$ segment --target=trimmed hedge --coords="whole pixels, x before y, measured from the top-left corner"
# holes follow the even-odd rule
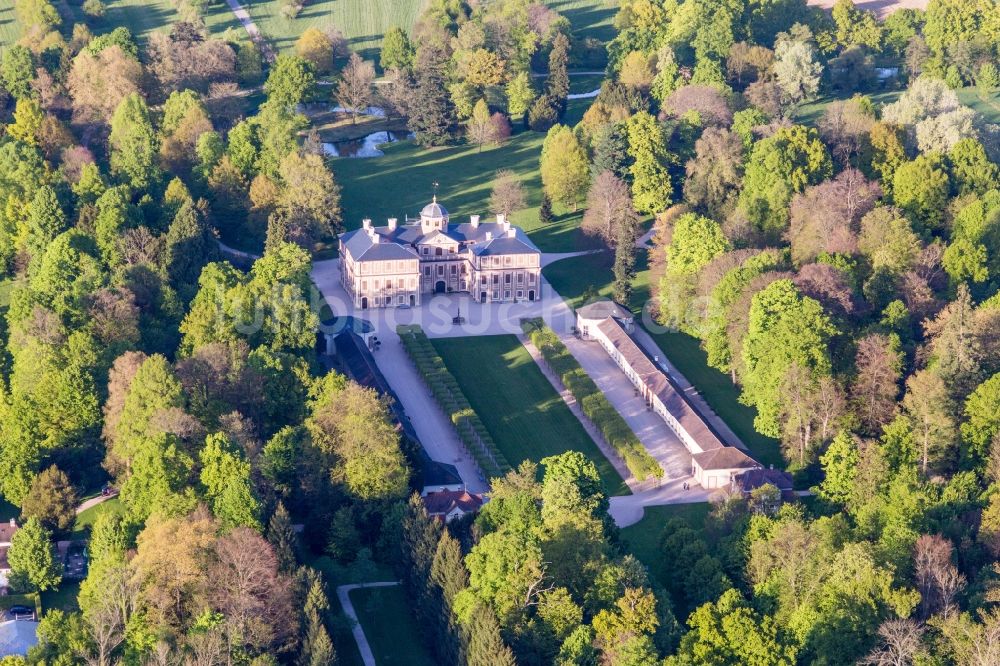
[[[554,332],[539,319],[522,321],[522,329],[542,355],[551,369],[557,374],[564,385],[576,399],[585,415],[596,425],[606,440],[622,458],[635,479],[644,480],[650,477],[658,478],[663,475],[663,470],[657,462],[647,451],[627,423],[612,405]]]
[[[419,325],[399,325],[397,331],[405,350],[441,408],[450,418],[461,440],[476,460],[480,468],[488,478],[497,478],[512,469],[464,395],[458,383],[451,374]]]

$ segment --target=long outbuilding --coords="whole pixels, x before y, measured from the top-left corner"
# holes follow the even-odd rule
[[[630,380],[649,408],[659,415],[692,456],[691,472],[696,482],[706,489],[736,487],[737,478],[748,471],[764,468],[759,462],[736,446],[728,442],[697,409],[683,390],[656,361],[637,343],[632,334],[635,326],[634,317],[630,311],[610,301],[602,300],[577,308],[577,327],[582,339],[598,342]]]

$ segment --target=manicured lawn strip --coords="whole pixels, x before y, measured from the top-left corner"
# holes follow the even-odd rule
[[[419,325],[399,325],[396,330],[407,353],[414,363],[438,404],[451,420],[466,447],[473,455],[487,479],[498,477],[511,470],[508,461],[477,414],[472,408],[461,388]]]
[[[385,224],[388,218],[395,217],[402,223],[406,215],[415,216],[431,200],[434,182],[439,183],[438,198],[449,210],[452,222],[459,222],[474,214],[492,216],[489,201],[492,184],[497,169],[509,169],[519,178],[526,191],[529,207],[512,215],[511,221],[525,230],[543,252],[566,252],[596,247],[598,242],[581,234],[578,229],[582,211],[569,211],[555,205],[556,220],[549,224],[542,224],[538,218],[538,207],[541,202],[541,181],[539,171],[539,160],[544,134],[523,131],[501,146],[479,148],[465,145],[423,149],[411,141],[394,143],[382,147],[385,156],[376,158],[337,158],[330,161],[337,181],[342,186],[342,203],[344,222],[347,229],[359,228],[364,218],[370,218],[377,224]]]
[[[628,488],[548,381],[515,335],[454,338],[438,338],[431,341],[506,459],[514,466],[527,459],[535,461],[570,450],[577,450],[588,456],[596,465],[609,495],[629,494]]]
[[[549,366],[560,378],[563,384],[574,396],[584,413],[600,430],[607,442],[617,451],[634,477],[641,481],[653,477],[662,477],[663,470],[644,448],[641,442],[623,418],[610,403],[555,333],[539,319],[522,322],[522,328],[542,354]]]
[[[709,366],[706,355],[696,338],[680,332],[649,332],[659,347],[674,366],[685,376],[704,398],[711,408],[718,414],[749,449],[761,464],[783,468],[785,464],[777,440],[761,435],[754,429],[753,422],[757,410],[739,403],[740,389],[732,383],[729,376]]]
[[[644,517],[637,523],[621,530],[621,536],[627,550],[633,554],[652,571],[662,571],[661,553],[659,545],[665,523],[673,517],[683,518],[694,530],[704,530],[705,521],[712,507],[708,502],[696,503],[645,507]]]
[[[378,666],[435,666],[436,662],[421,639],[422,632],[415,619],[412,607],[400,585],[395,587],[361,588],[350,591],[350,597]]]

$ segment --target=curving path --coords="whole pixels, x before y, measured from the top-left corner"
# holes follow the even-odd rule
[[[396,586],[400,584],[397,580],[381,582],[341,585],[336,588],[337,596],[345,614],[352,623],[352,632],[365,666],[376,666],[375,658],[359,620],[355,609],[348,594],[353,590],[361,588],[384,587]]]
[[[86,500],[76,507],[75,512],[76,514],[80,514],[93,507],[105,502],[118,496],[118,491],[116,490],[108,495],[98,495]]]

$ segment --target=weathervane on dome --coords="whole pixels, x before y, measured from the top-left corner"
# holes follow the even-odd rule
[[[433,194],[433,202],[436,203],[436,194],[439,187],[439,183],[437,181],[433,181],[435,182],[432,182]]]

